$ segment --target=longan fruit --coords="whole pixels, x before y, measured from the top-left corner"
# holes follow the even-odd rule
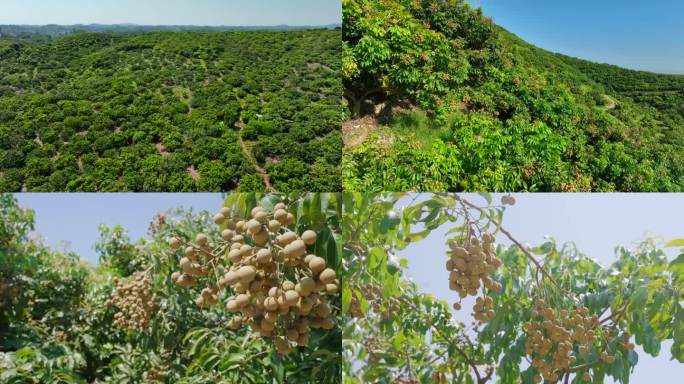
[[[316,232],[312,230],[307,230],[302,233],[301,238],[307,246],[308,245],[312,245],[316,242],[317,236]]]
[[[333,294],[337,293],[339,289],[339,285],[334,283],[333,283],[326,284],[325,289],[325,290],[327,294]]]
[[[261,231],[251,237],[253,238],[255,244],[261,246],[265,245],[268,241],[269,237],[269,235],[267,231]]]
[[[269,231],[274,232],[274,233],[279,231],[281,227],[281,223],[277,220],[270,220],[268,223],[268,227]]]
[[[287,224],[287,218],[288,212],[284,209],[280,208],[275,210],[273,215],[274,219],[278,221],[282,224]]]
[[[266,223],[268,220],[268,216],[265,210],[261,210],[254,214],[253,217],[254,219],[261,223]]]
[[[204,246],[207,245],[208,239],[208,238],[205,234],[201,233],[198,233],[195,238],[195,243],[200,246]]]
[[[168,242],[171,248],[175,250],[178,250],[182,245],[182,241],[179,239],[175,237],[171,237]]]
[[[318,273],[324,270],[326,266],[326,264],[325,259],[317,256],[312,258],[309,260],[308,265],[310,269],[313,273]]]
[[[224,229],[221,233],[221,236],[224,240],[229,241],[232,239],[234,234],[232,230],[228,229]]]
[[[303,291],[307,292],[311,292],[315,289],[316,283],[312,278],[308,277],[304,277],[299,280],[299,283]]]
[[[280,209],[287,210],[287,205],[281,201],[274,206],[274,210],[278,210]]]
[[[297,237],[296,233],[289,231],[279,235],[276,239],[277,243],[282,247],[286,246],[297,239]]]
[[[336,278],[336,274],[334,270],[330,268],[325,268],[320,274],[318,278],[323,284],[327,284],[333,282]]]
[[[299,333],[297,330],[293,329],[288,329],[286,335],[286,336],[289,341],[297,341],[299,338]]]
[[[218,213],[213,216],[213,221],[216,225],[220,225],[225,222],[226,217],[222,214],[220,213]]]
[[[271,251],[268,249],[264,248],[257,251],[256,258],[257,262],[264,264],[270,262],[272,258]]]
[[[306,253],[306,246],[303,240],[297,239],[288,244],[283,250],[285,257],[296,258],[300,257]]]

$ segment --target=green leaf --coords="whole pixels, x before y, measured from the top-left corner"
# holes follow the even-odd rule
[[[348,285],[344,284],[342,291],[342,311],[343,313],[347,313],[352,299],[352,292]]]
[[[665,244],[666,247],[684,247],[684,238],[680,238],[678,239],[674,239],[670,241]]]

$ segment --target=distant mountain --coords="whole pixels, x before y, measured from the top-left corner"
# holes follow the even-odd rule
[[[165,32],[185,32],[189,31],[210,32],[238,31],[259,30],[272,30],[276,31],[287,30],[320,29],[330,29],[341,28],[341,24],[313,25],[294,26],[286,25],[264,26],[209,26],[187,25],[142,25],[127,23],[109,25],[105,24],[86,24],[64,25],[48,24],[50,25],[0,25],[0,37],[8,37],[12,38],[36,35],[45,35],[54,36],[63,35],[76,32],[102,32],[125,33],[154,32],[160,31]]]

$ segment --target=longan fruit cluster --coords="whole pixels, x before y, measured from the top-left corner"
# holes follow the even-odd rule
[[[331,329],[335,327],[331,308],[326,296],[337,294],[340,284],[334,270],[327,267],[325,259],[310,253],[308,249],[316,243],[317,235],[314,230],[306,230],[299,234],[288,228],[294,221],[294,216],[282,202],[274,206],[272,214],[259,205],[253,209],[249,221],[233,216],[228,208],[224,208],[212,218],[217,225],[226,225],[221,234],[221,239],[211,245],[207,236],[201,233],[196,236],[193,244],[186,244],[178,238],[171,238],[168,244],[177,251],[185,245],[184,256],[179,263],[181,271],[172,273],[172,280],[181,287],[195,286],[201,278],[207,277],[205,286],[195,301],[199,307],[209,307],[217,304],[222,291],[228,291],[232,295],[225,300],[225,309],[236,315],[226,324],[230,329],[237,330],[246,325],[263,338],[271,338],[277,351],[281,354],[289,354],[293,345],[307,346],[309,338],[309,329]]]
[[[624,349],[628,351],[631,351],[635,349],[635,344],[631,343],[630,341],[631,335],[626,332],[622,334],[622,337],[621,344]]]
[[[505,195],[501,197],[501,201],[502,205],[507,205],[511,206],[515,205],[516,201],[514,197],[510,195]]]
[[[116,306],[119,310],[114,316],[114,324],[124,328],[136,330],[142,330],[147,328],[156,308],[154,295],[151,290],[152,278],[145,272],[136,272],[126,279],[117,281],[114,293],[105,303],[109,306]]]
[[[490,234],[483,234],[480,240],[473,236],[467,241],[460,243],[453,241],[449,243],[450,250],[450,257],[446,264],[446,269],[450,272],[449,279],[449,289],[457,292],[460,297],[459,302],[454,303],[454,309],[461,310],[461,305],[460,301],[468,296],[476,296],[481,287],[491,291],[498,291],[502,288],[501,284],[493,280],[490,276],[501,266],[502,262],[497,256],[494,249],[494,237]],[[489,322],[494,316],[492,297],[486,296],[476,298],[476,303],[473,308],[473,317],[480,322]]]
[[[571,313],[565,309],[558,311],[548,307],[543,299],[536,299],[535,308],[531,314],[531,320],[523,324],[523,329],[527,336],[527,341],[525,347],[526,353],[531,359],[532,365],[540,373],[535,378],[535,382],[539,383],[543,380],[554,382],[558,380],[562,372],[569,369],[577,360],[575,353],[576,346],[579,354],[585,354],[589,352],[590,345],[597,343],[598,339],[596,333],[600,323],[598,316],[589,314],[589,310],[585,307],[581,307]],[[609,364],[615,361],[615,357],[605,352],[601,352],[601,360]],[[585,381],[590,380],[591,376],[587,371],[583,375]]]

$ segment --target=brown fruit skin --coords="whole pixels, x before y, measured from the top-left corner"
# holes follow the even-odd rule
[[[316,283],[313,278],[308,277],[304,277],[300,279],[299,283],[302,289],[306,292],[311,292],[315,289],[316,285]]]
[[[175,237],[174,237],[170,239],[169,240],[169,244],[172,249],[177,250],[182,246],[182,241],[179,239]]]
[[[286,223],[288,212],[284,209],[276,209],[274,212],[274,219],[281,223],[282,224],[288,224]]]
[[[287,205],[283,202],[279,202],[274,206],[274,210],[282,209],[285,210],[287,209]]]
[[[295,288],[295,284],[293,282],[289,281],[286,281],[282,283],[282,289],[285,291],[293,290]]]
[[[267,231],[260,231],[260,232],[252,236],[253,239],[255,244],[261,246],[265,245],[268,241],[269,239],[269,235]]]
[[[268,220],[268,214],[265,212],[267,211],[262,210],[253,215],[253,218],[261,223],[266,223]]]
[[[272,311],[277,309],[279,305],[278,306],[278,301],[273,297],[269,297],[265,299],[264,304],[264,308],[269,311]]]
[[[330,284],[326,284],[325,289],[326,293],[332,295],[332,294],[336,294],[338,292],[339,288],[338,284],[332,283],[328,283]]]
[[[283,250],[284,256],[291,258],[298,258],[306,253],[306,245],[302,240],[298,239],[299,240],[295,240],[286,246]]]
[[[255,219],[251,219],[246,223],[246,227],[252,234],[256,234],[262,230],[262,225],[259,221]]]
[[[257,250],[256,258],[257,262],[264,264],[270,262],[272,258],[271,251],[265,248],[258,251]]]
[[[233,231],[229,229],[224,229],[221,234],[221,236],[224,240],[229,241],[233,238]]]
[[[327,268],[321,272],[319,276],[319,280],[324,284],[332,283],[336,278],[336,274],[334,270],[330,268]]]
[[[256,270],[254,267],[250,266],[245,266],[240,268],[237,272],[239,278],[241,282],[246,283],[248,283],[252,281],[256,275]]]
[[[297,235],[293,232],[289,231],[282,234],[277,237],[277,241],[280,246],[284,247],[297,239]]]
[[[195,243],[200,246],[204,246],[207,244],[208,240],[207,236],[205,234],[201,233],[200,233],[196,235],[195,239]]]
[[[308,245],[312,245],[316,242],[317,238],[317,233],[311,230],[307,230],[302,233],[301,238],[307,246]]]
[[[312,258],[311,258],[308,264],[310,269],[313,273],[318,273],[324,270],[326,266],[326,264],[325,259],[317,256]]]
[[[220,213],[218,213],[213,216],[213,222],[218,225],[220,225],[225,222],[225,216]]]
[[[290,290],[285,292],[285,301],[290,305],[296,305],[296,304],[301,296],[294,290]]]
[[[309,336],[306,334],[301,334],[298,339],[297,341],[297,345],[301,347],[306,347],[308,344],[309,340]]]
[[[270,220],[268,223],[268,227],[269,231],[274,232],[274,233],[279,231],[281,227],[281,223],[279,221],[275,220]]]
[[[289,329],[286,334],[287,339],[290,341],[297,341],[299,337],[299,333],[297,330],[293,329]]]

